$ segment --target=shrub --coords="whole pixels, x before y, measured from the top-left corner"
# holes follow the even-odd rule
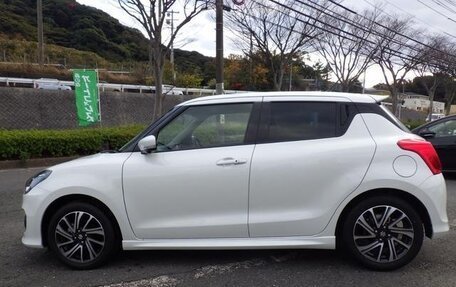
[[[411,119],[402,122],[411,130],[415,128],[424,124],[426,122],[423,120],[410,120]]]
[[[125,127],[105,128],[85,128],[70,130],[0,130],[0,160],[19,159],[23,160],[30,158],[71,156],[80,155],[86,155],[96,153],[102,150],[111,149],[118,149],[131,139],[145,127],[143,126],[123,126]]]

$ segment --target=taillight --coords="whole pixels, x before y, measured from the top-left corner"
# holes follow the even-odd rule
[[[430,169],[433,174],[437,174],[441,173],[441,163],[439,158],[432,144],[429,142],[423,140],[411,139],[400,140],[397,144],[401,149],[411,151],[417,153],[424,161]]]

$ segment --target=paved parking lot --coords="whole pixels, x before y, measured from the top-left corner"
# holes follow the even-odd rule
[[[159,251],[123,252],[109,264],[96,270],[84,271],[73,271],[60,264],[47,250],[34,250],[23,247],[20,241],[23,230],[23,213],[21,209],[21,196],[25,180],[39,169],[0,170],[0,286],[161,286],[349,286],[456,286],[456,176],[447,179],[448,197],[448,213],[452,230],[444,238],[425,241],[422,251],[413,262],[404,268],[391,272],[375,272],[364,269],[333,251],[297,250],[241,251]]]

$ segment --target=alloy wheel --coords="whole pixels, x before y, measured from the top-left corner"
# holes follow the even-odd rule
[[[364,211],[357,219],[353,228],[353,240],[358,251],[366,258],[375,262],[384,263],[393,262],[405,256],[412,247],[415,233],[410,218],[401,210],[395,207],[387,205],[378,205]]]
[[[73,262],[86,263],[95,260],[101,253],[105,245],[106,236],[105,235],[105,231],[99,220],[90,213],[83,211],[73,211],[63,216],[58,222],[55,229],[55,240],[58,250],[64,257]]]

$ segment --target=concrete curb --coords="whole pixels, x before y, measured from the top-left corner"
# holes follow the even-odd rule
[[[38,167],[42,167],[51,166],[78,158],[80,156],[73,156],[69,157],[47,158],[42,158],[23,160],[10,160],[0,161],[0,170],[11,169],[27,168]]]

